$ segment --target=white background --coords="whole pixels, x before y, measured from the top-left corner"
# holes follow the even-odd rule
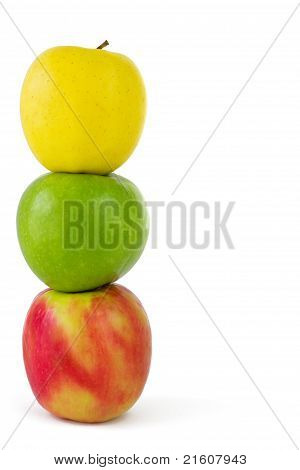
[[[235,248],[194,250],[189,247],[179,250],[168,249],[165,239],[165,210],[160,211],[158,249],[147,248],[137,266],[120,281],[139,297],[148,313],[153,333],[153,357],[151,373],[142,397],[131,411],[118,420],[101,425],[81,425],[53,418],[37,404],[29,412],[1,454],[5,468],[54,469],[53,456],[98,454],[105,455],[164,455],[172,457],[172,468],[180,468],[183,454],[247,454],[247,469],[299,469],[300,423],[300,311],[300,131],[300,8],[285,29],[174,196],[172,191],[296,5],[296,1],[158,0],[4,1],[4,5],[36,53],[56,45],[75,45],[95,47],[107,38],[111,43],[110,49],[130,56],[140,68],[147,84],[149,108],[144,134],[133,156],[118,172],[138,184],[147,200],[179,200],[189,204],[196,200],[223,203],[237,201],[228,225]],[[21,340],[24,319],[33,297],[45,287],[32,273],[23,260],[16,237],[15,218],[18,201],[26,186],[46,170],[32,157],[22,132],[19,115],[19,94],[24,75],[33,58],[32,53],[4,11],[0,6],[1,69],[0,90],[1,170],[0,175],[1,225],[1,446],[5,442],[34,399],[23,368]],[[255,386],[172,264],[170,254],[254,381]],[[198,238],[211,223],[198,219]],[[286,429],[282,427],[260,394],[257,386]]]

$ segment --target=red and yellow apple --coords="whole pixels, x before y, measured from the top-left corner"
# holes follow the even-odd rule
[[[130,291],[122,286],[114,284],[93,291],[77,293],[66,293],[49,290],[43,291],[34,299],[26,318],[23,335],[23,350],[26,372],[34,394],[41,405],[56,416],[82,422],[103,422],[117,417],[129,409],[139,397],[144,387],[149,371],[151,356],[151,331],[147,316],[138,298]]]

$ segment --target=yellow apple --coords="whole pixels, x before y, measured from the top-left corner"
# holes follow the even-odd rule
[[[45,51],[33,62],[26,75],[22,89],[20,106],[23,129],[31,150],[40,162],[50,171],[59,172],[88,173],[107,174],[119,167],[128,159],[137,144],[143,128],[146,109],[146,95],[143,80],[139,71],[133,62],[124,55],[103,50],[100,45],[98,49],[92,49],[69,46],[56,47]]]

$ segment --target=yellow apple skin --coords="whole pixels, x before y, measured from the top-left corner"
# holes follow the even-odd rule
[[[143,128],[146,110],[146,92],[141,74],[133,62],[124,55],[99,49],[91,49],[69,46],[62,46],[46,50],[33,62],[26,75],[21,92],[20,109],[23,129],[29,145],[36,158],[50,171],[57,172],[108,174],[123,164],[129,157],[137,144]]]

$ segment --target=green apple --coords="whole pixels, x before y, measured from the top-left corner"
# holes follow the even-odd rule
[[[134,184],[125,178],[112,174],[108,176],[85,174],[52,173],[44,175],[33,182],[25,191],[20,201],[17,216],[17,227],[19,242],[24,256],[31,269],[45,284],[56,290],[70,292],[90,290],[114,281],[129,271],[139,258],[145,246],[148,234],[148,217],[144,201],[140,192]]]

